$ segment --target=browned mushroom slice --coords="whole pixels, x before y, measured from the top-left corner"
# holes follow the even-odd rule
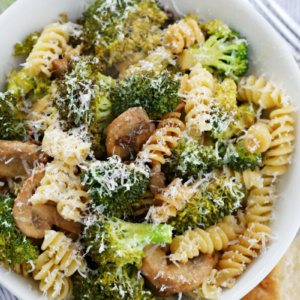
[[[207,277],[211,273],[213,265],[213,258],[208,255],[201,255],[185,263],[174,263],[168,260],[166,253],[160,247],[149,245],[144,248],[145,256],[141,270],[143,275],[147,278],[151,285],[160,296],[168,296],[174,293],[186,292],[194,289],[200,285]]]
[[[32,169],[35,162],[45,163],[49,157],[42,152],[38,146],[32,143],[24,143],[17,141],[8,141],[0,140],[0,178],[9,177],[14,177],[26,174],[26,169]]]
[[[139,107],[134,107],[136,108],[131,108],[126,111],[117,118],[108,126],[107,133],[106,144],[107,152],[109,156],[115,155],[119,155],[123,160],[128,160],[134,157],[141,149],[144,143],[148,140],[151,135],[153,131],[153,126],[151,126],[149,118],[146,112],[143,108]]]
[[[67,68],[68,67],[68,63],[67,59],[63,58],[64,59],[56,59],[52,61],[53,72],[53,76],[58,79]]]
[[[161,192],[161,189],[165,187],[165,179],[166,181],[165,175],[164,173],[160,171],[152,170],[151,174],[150,185],[150,191],[151,191],[153,195],[155,195]]]
[[[15,223],[19,230],[27,236],[32,238],[39,239],[44,237],[44,230],[50,230],[54,224],[55,225],[73,233],[79,234],[81,230],[81,224],[77,222],[69,221],[62,218],[58,213],[55,206],[45,204],[33,205],[28,201],[32,196],[40,185],[40,183],[45,174],[45,167],[39,167],[34,169],[23,186],[14,204],[13,213]]]

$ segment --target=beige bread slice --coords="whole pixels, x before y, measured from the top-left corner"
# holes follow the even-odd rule
[[[264,280],[250,292],[244,297],[240,300],[296,300],[300,298],[300,237],[298,234],[290,247],[287,252],[278,264]]]

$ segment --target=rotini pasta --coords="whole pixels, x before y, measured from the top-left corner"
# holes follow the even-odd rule
[[[187,18],[184,20],[182,20],[175,24],[169,26],[166,30],[164,36],[164,45],[174,53],[178,54],[182,52],[184,48],[187,48],[196,44],[202,44],[204,41],[204,36],[196,20],[191,18]]]
[[[251,153],[264,152],[268,150],[271,144],[271,141],[272,137],[270,131],[270,130],[266,124],[260,123],[256,123],[249,128],[244,138],[244,144],[246,149]]]
[[[243,77],[240,81],[238,85],[238,100],[243,101],[249,101],[259,105],[263,108],[266,109],[273,107],[281,107],[287,104],[287,100],[282,93],[279,88],[274,87],[271,82],[267,82],[262,78],[257,78],[252,75],[248,77]]]
[[[16,273],[21,274],[25,277],[28,277],[29,273],[26,269],[26,262],[21,263],[23,264],[16,264],[14,267],[14,269]]]
[[[52,163],[48,164],[44,178],[41,181],[41,185],[37,189],[35,194],[31,197],[30,201],[34,204],[41,204],[50,201],[57,203],[57,210],[62,217],[71,220],[77,220],[81,217],[80,213],[85,210],[88,197],[87,192],[82,189],[80,178],[77,172],[76,166],[70,166],[59,161],[54,160]]]
[[[55,127],[55,125],[51,125],[46,131],[43,139],[42,146],[44,152],[58,160],[59,160],[71,166],[75,166],[79,164],[84,162],[88,155],[89,154],[91,145],[88,143],[86,143],[79,139],[64,132],[60,129]]]
[[[271,231],[269,227],[263,224],[255,223],[249,223],[248,227],[238,239],[237,243],[229,246],[228,248],[221,257],[216,267],[218,271],[214,272],[216,280],[214,285],[212,279],[208,278],[212,285],[212,289],[214,288],[213,286],[220,287],[220,286],[229,288],[233,286],[235,282],[235,278],[240,275],[245,271],[246,267],[258,253],[265,245],[269,238]],[[206,286],[207,286],[208,282],[205,282]]]
[[[58,59],[61,54],[65,51],[69,39],[69,35],[64,25],[59,23],[51,23],[45,27],[32,51],[27,59],[25,68],[28,74],[32,76],[43,75],[47,77],[51,77],[52,66],[52,62],[54,59]]]
[[[69,277],[78,270],[84,271],[86,265],[84,260],[80,253],[70,239],[65,236],[62,232],[57,232],[49,229],[45,234],[44,240],[41,249],[45,251],[38,257],[33,275],[35,280],[41,280],[40,286],[40,290],[46,293],[49,298],[58,299],[66,299],[72,294],[72,282]]]
[[[138,154],[140,158],[151,162],[153,167],[155,167],[159,172],[161,164],[165,164],[165,160],[164,155],[169,156],[171,155],[171,148],[175,148],[178,144],[178,140],[182,135],[183,130],[185,129],[185,124],[179,119],[182,113],[178,112],[173,112],[167,114],[163,116],[157,127],[157,128],[142,149]]]
[[[186,78],[182,82],[182,88],[183,86],[187,87],[187,91],[184,92],[186,101],[185,110],[186,114],[185,119],[187,130],[191,135],[200,136],[202,132],[207,131],[211,129],[211,122],[210,110],[211,100],[213,92],[214,86],[214,81],[213,77],[206,69],[202,68],[201,64],[197,64],[193,69],[189,76],[189,79],[186,83]]]
[[[294,138],[293,132],[294,130],[294,119],[290,114],[296,110],[293,106],[288,106],[282,108],[276,109],[270,113],[270,119],[269,126],[271,129],[272,141],[268,151],[264,154],[263,163],[265,166],[262,171],[265,175],[272,176],[276,176],[284,174],[287,170],[287,166],[291,160],[291,154],[294,148],[293,144]]]
[[[236,227],[230,223],[225,222],[221,222],[204,230],[197,228],[193,230],[187,230],[184,234],[180,236],[176,236],[172,241],[170,249],[172,254],[170,256],[172,260],[177,260],[183,263],[187,262],[189,258],[190,259],[199,255],[199,253],[207,253],[211,254],[216,250],[224,250],[228,247],[228,243],[233,240],[237,238],[236,231]]]
[[[184,186],[181,181],[181,180],[177,178],[172,181],[167,187],[163,189],[161,193],[155,195],[155,200],[156,206],[152,206],[149,211],[151,218],[156,221],[163,222],[167,222],[168,218],[176,215],[177,211],[181,210],[185,206],[186,202],[190,200],[194,195],[195,192],[193,187]]]

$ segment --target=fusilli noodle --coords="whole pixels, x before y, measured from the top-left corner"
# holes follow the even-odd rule
[[[293,106],[288,106],[278,109],[276,109],[270,113],[270,119],[269,126],[271,129],[272,141],[268,151],[264,154],[263,163],[266,166],[263,168],[263,172],[265,175],[272,176],[281,175],[285,173],[287,169],[287,165],[291,162],[291,154],[294,148],[293,144],[294,138],[293,132],[294,130],[294,118],[290,114],[296,110]]]
[[[35,194],[31,197],[30,201],[34,204],[39,204],[46,203],[50,200],[57,203],[57,210],[62,217],[72,220],[77,220],[81,217],[80,213],[85,210],[88,197],[87,192],[82,189],[80,178],[77,172],[77,166],[70,166],[59,161],[54,160],[52,163],[48,164],[44,178],[41,181],[41,185],[37,189]]]
[[[165,46],[173,52],[177,54],[182,52],[184,48],[187,48],[196,44],[202,44],[205,39],[203,34],[196,20],[191,18],[187,18],[184,20],[182,20],[175,24],[169,26],[166,30],[164,37],[164,42]]]
[[[186,112],[185,121],[188,132],[192,135],[200,136],[203,131],[207,131],[211,129],[211,124],[210,122],[211,118],[210,113],[211,107],[210,109],[211,102],[214,86],[214,78],[206,69],[202,68],[201,64],[197,64],[193,69],[189,76],[189,80],[186,82],[186,80],[182,80],[182,87],[184,86],[188,89],[184,93],[185,101],[186,99],[185,112]]]
[[[45,251],[38,257],[33,275],[35,280],[41,280],[40,286],[40,290],[47,293],[48,298],[63,299],[68,298],[72,292],[72,282],[69,277],[78,270],[84,271],[86,265],[84,260],[80,253],[70,239],[65,236],[62,232],[57,232],[49,229],[45,234],[44,240],[41,249]]]
[[[155,200],[156,206],[152,206],[149,211],[150,215],[152,219],[161,222],[167,222],[168,218],[172,216],[176,216],[177,211],[181,210],[185,206],[186,202],[190,200],[195,194],[194,188],[183,185],[180,179],[176,178],[165,188],[163,189],[161,193],[155,195]]]
[[[71,166],[75,166],[84,162],[88,155],[89,154],[91,145],[82,141],[82,140],[73,136],[69,135],[53,125],[46,130],[43,140],[42,145],[44,152],[58,160],[59,160]]]
[[[285,105],[287,101],[286,100],[279,88],[274,87],[271,82],[267,82],[262,78],[257,78],[252,75],[248,77],[243,77],[240,81],[238,85],[238,100],[243,101],[249,101],[259,105],[265,109],[270,108],[275,106],[277,107],[281,107]]]
[[[199,253],[207,253],[211,254],[216,250],[223,250],[227,248],[229,242],[237,238],[236,231],[236,227],[230,223],[225,222],[221,222],[204,230],[198,228],[191,230],[186,231],[183,235],[177,236],[173,239],[170,248],[172,253],[170,257],[173,260],[177,260],[183,263],[187,262],[189,258],[190,259],[199,255]]]
[[[26,69],[29,75],[36,76],[41,74],[47,77],[51,77],[52,65],[52,61],[59,58],[59,56],[63,53],[67,46],[67,43],[69,39],[69,35],[64,25],[59,23],[51,23],[45,27],[32,51],[28,57],[26,63]]]
[[[175,148],[178,143],[178,139],[182,136],[182,132],[185,128],[184,123],[179,119],[182,113],[178,112],[172,112],[163,116],[157,127],[157,128],[139,153],[138,156],[141,158],[151,162],[153,167],[160,171],[161,164],[165,164],[165,160],[164,155],[169,156],[171,155],[171,148]]]
[[[268,150],[271,144],[271,141],[272,137],[270,131],[270,130],[266,124],[260,123],[256,123],[249,128],[244,138],[244,144],[246,149],[251,153],[264,152]]]

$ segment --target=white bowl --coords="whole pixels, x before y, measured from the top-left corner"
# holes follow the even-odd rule
[[[177,15],[191,13],[197,13],[201,21],[220,19],[231,27],[243,34],[249,42],[250,67],[248,74],[262,75],[276,82],[279,87],[283,88],[294,101],[296,106],[299,106],[300,96],[300,72],[284,41],[254,9],[246,0],[162,0],[163,4],[176,11]],[[239,277],[235,286],[230,290],[224,290],[221,300],[238,300],[258,284],[271,270],[279,261],[291,243],[300,225],[300,186],[298,178],[300,167],[300,137],[297,133],[296,146],[293,163],[290,167],[288,173],[283,176],[278,187],[278,192],[281,196],[274,208],[275,218],[271,225],[274,237],[269,244],[266,252],[253,261],[243,275]],[[58,19],[59,13],[66,13],[71,21],[75,21],[80,15],[84,6],[85,0],[19,0],[0,16],[0,86],[3,88],[8,71],[16,67],[20,61],[12,56],[14,44],[26,37],[29,33],[42,30],[43,26]],[[37,283],[0,268],[0,282],[19,298],[23,300],[34,300],[39,299],[41,295],[37,290]]]

